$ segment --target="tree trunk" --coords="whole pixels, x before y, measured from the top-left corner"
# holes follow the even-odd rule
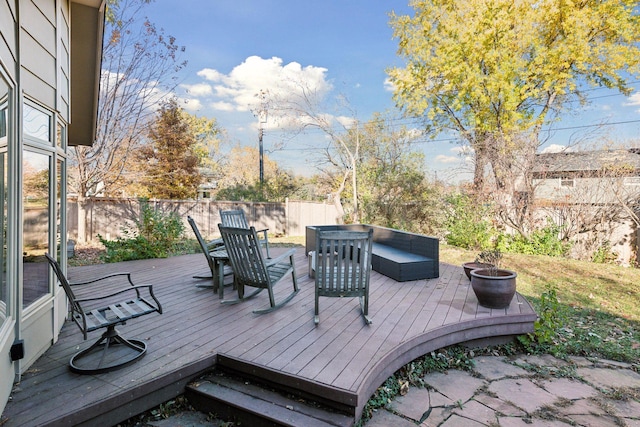
[[[486,167],[488,163],[486,156],[485,150],[478,148],[476,150],[474,170],[473,189],[474,193],[478,195],[482,193],[484,188],[484,175]]]

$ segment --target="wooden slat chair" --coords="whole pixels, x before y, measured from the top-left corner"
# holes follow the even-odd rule
[[[368,315],[369,287],[371,268],[372,238],[373,230],[365,231],[321,231],[316,234],[315,258],[315,311],[314,321],[317,326],[319,322],[319,297],[359,297],[362,314],[366,323],[370,325],[371,321]]]
[[[224,291],[224,277],[232,274],[232,271],[228,263],[218,263],[215,257],[220,256],[226,259],[226,253],[222,238],[214,239],[208,242],[204,240],[194,220],[191,216],[187,216],[187,220],[191,227],[198,242],[202,252],[206,258],[207,264],[211,272],[211,276],[203,276],[197,275],[192,277],[199,279],[211,279],[212,283],[213,291],[218,293],[219,297],[223,299]]]
[[[248,229],[249,227],[244,211],[240,209],[236,210],[220,210],[219,212],[221,220],[222,225],[226,227],[243,228]],[[266,229],[255,230],[263,237],[260,241],[264,247],[266,252],[267,258],[270,258],[269,250],[268,235],[268,228]]]
[[[68,297],[70,317],[82,331],[85,341],[89,332],[103,328],[107,329],[98,340],[89,347],[76,353],[70,360],[69,364],[71,371],[81,374],[94,374],[107,372],[124,367],[139,359],[146,354],[147,344],[140,340],[126,339],[116,330],[116,326],[129,320],[153,313],[162,313],[162,308],[160,303],[153,293],[152,285],[133,285],[130,273],[116,273],[84,282],[70,283],[63,273],[59,263],[48,254],[44,254]],[[93,284],[119,276],[125,277],[128,283],[127,287],[105,295],[82,298],[77,298],[73,290],[73,286],[83,286]],[[89,305],[101,305],[101,307],[87,310],[82,306]],[[128,299],[120,300],[120,294],[129,295]]]
[[[294,261],[295,249],[291,249],[274,259],[264,259],[255,227],[244,228],[226,227],[219,223],[219,228],[228,254],[238,292],[238,300],[225,300],[222,304],[238,303],[253,297],[265,289],[268,290],[270,307],[265,309],[253,311],[259,314],[267,313],[281,307],[291,300],[299,291],[296,275]],[[273,289],[276,284],[286,277],[290,272],[293,283],[293,292],[276,304]],[[247,296],[243,295],[246,286],[257,288],[254,292]]]

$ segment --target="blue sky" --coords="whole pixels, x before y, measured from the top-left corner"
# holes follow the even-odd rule
[[[376,111],[380,112],[393,107],[392,94],[385,85],[385,68],[402,64],[396,55],[397,41],[393,39],[388,15],[392,10],[397,14],[413,14],[407,0],[324,0],[320,1],[288,0],[157,0],[145,8],[145,15],[168,34],[177,37],[177,43],[186,47],[183,58],[189,63],[181,73],[181,84],[177,91],[179,97],[189,101],[184,107],[197,116],[215,117],[228,134],[230,141],[257,146],[257,120],[250,109],[258,90],[271,88],[283,73],[309,82],[315,88],[319,88],[328,98],[341,94],[347,97],[350,106],[359,120],[365,121]],[[606,127],[598,134],[621,144],[638,137],[640,129],[640,96],[636,93],[629,98],[603,89],[588,92],[593,101],[587,108],[577,107],[575,115],[566,115],[551,139],[546,145],[564,145],[593,133],[594,127],[583,127],[603,122],[613,123],[629,122]],[[288,141],[280,150],[281,139],[275,121],[265,124],[264,147],[269,156],[294,173],[307,174],[313,171],[310,162],[314,152],[307,147],[323,143],[319,133],[299,137]],[[460,147],[445,137],[418,144],[427,157],[427,169],[439,178],[454,181],[468,178],[471,169],[458,154]]]

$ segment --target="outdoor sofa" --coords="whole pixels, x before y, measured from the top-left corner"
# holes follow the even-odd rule
[[[315,250],[316,238],[317,231],[332,230],[342,230],[365,231],[373,228],[372,269],[399,282],[439,277],[439,242],[437,238],[368,224],[348,224],[344,225],[323,225],[306,227],[306,251],[308,255]],[[313,256],[310,254],[310,274],[312,274],[313,264]]]

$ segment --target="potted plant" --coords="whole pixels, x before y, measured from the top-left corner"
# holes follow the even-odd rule
[[[499,309],[505,308],[509,306],[512,300],[516,290],[516,280],[517,274],[512,271],[500,268],[502,257],[501,251],[496,249],[481,252],[476,259],[476,263],[481,263],[490,264],[490,267],[475,269],[470,272],[472,288],[480,304],[485,307]]]
[[[471,262],[467,262],[462,264],[465,274],[469,280],[471,280],[471,276],[470,274],[472,270],[479,269],[484,269],[493,267],[493,264],[488,263],[480,262],[476,259],[476,260]]]

